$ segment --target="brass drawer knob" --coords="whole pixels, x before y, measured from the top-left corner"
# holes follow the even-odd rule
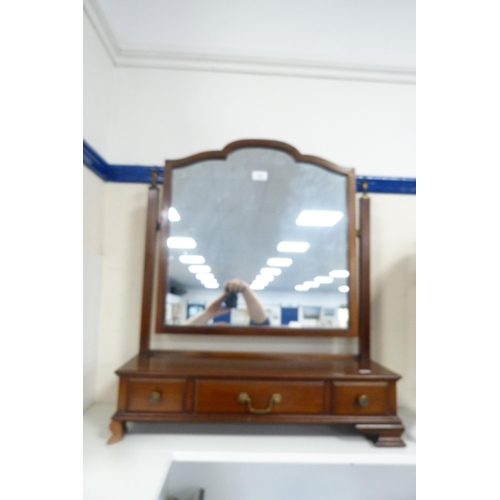
[[[251,399],[248,393],[243,392],[238,395],[238,402],[243,404],[247,404],[247,407],[250,412],[256,414],[262,414],[271,413],[272,409],[275,404],[281,403],[282,399],[281,394],[277,393],[272,394],[269,400],[268,407],[263,409],[256,409],[252,407]]]
[[[154,403],[158,403],[161,399],[161,393],[158,391],[152,391],[150,394],[150,402]]]
[[[367,395],[362,395],[358,397],[357,401],[359,405],[359,406],[364,407],[369,406],[367,405],[371,402],[370,401]]]

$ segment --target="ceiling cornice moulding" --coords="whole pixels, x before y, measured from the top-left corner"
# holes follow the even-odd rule
[[[88,0],[84,0],[84,9],[116,67],[145,68],[235,73],[343,80],[377,82],[416,85],[416,71],[412,68],[406,68],[371,65],[345,65],[326,61],[307,61],[295,59],[287,59],[267,57],[253,57],[230,54],[217,54],[146,50],[127,50],[120,47],[103,15],[97,6]]]

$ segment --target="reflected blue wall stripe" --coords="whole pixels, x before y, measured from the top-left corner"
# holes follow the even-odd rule
[[[157,166],[125,165],[108,164],[84,139],[83,144],[83,164],[85,165],[103,180],[109,182],[136,183],[143,183],[150,184],[152,180],[153,172],[156,168],[158,175],[157,182],[163,183],[163,166]],[[416,194],[416,178],[410,178],[382,177],[368,176],[356,176],[356,188],[358,192],[363,192],[363,181],[368,183],[368,192],[373,193],[404,194]]]

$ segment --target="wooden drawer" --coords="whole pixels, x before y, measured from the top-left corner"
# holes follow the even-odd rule
[[[390,388],[388,382],[341,382],[333,381],[333,413],[337,415],[385,415],[389,413],[392,405],[390,400],[391,396]]]
[[[184,402],[186,391],[186,381],[182,379],[130,379],[128,387],[127,411],[150,412],[182,412],[184,408]]]
[[[323,382],[294,382],[272,381],[238,381],[202,380],[196,382],[195,411],[199,413],[215,413],[288,414],[318,414],[323,412],[323,400],[324,386]]]

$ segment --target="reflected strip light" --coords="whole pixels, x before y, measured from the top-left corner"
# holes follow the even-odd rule
[[[343,217],[343,213],[338,211],[310,210],[303,210],[300,214],[295,223],[300,226],[311,226],[332,227]]]
[[[201,280],[201,283],[206,286],[206,285],[211,284],[218,284],[218,281],[214,278],[206,278],[208,279]]]
[[[218,283],[216,279],[209,279],[205,280],[201,280],[201,283],[205,286],[214,284],[218,285]]]
[[[261,282],[268,283],[274,280],[274,277],[271,275],[264,275],[260,274],[255,277],[254,282]]]
[[[307,281],[303,283],[303,285],[308,287],[309,288],[316,288],[320,286],[320,284],[314,281]]]
[[[192,265],[188,268],[190,272],[195,273],[210,273],[211,269],[208,265]]]
[[[205,260],[203,256],[197,255],[181,255],[179,258],[180,262],[186,264],[204,264]]]
[[[260,270],[260,274],[263,275],[271,275],[276,276],[281,274],[281,269],[277,268],[263,268]]]
[[[334,278],[345,278],[349,276],[349,271],[345,270],[334,270],[330,272],[329,275],[330,276]]]
[[[198,273],[197,275],[196,273],[196,278],[202,281],[205,280],[210,279],[214,279],[214,275],[209,273]]]
[[[263,282],[255,283],[255,282],[251,284],[250,287],[253,290],[262,290],[264,289],[266,284]]]
[[[215,289],[219,288],[220,285],[216,282],[212,283],[208,283],[204,285],[206,287],[204,288]]]
[[[338,289],[340,292],[345,293],[349,292],[349,290],[350,290],[348,286],[340,286]]]
[[[174,207],[170,207],[168,211],[168,219],[173,222],[178,221],[180,220],[180,216],[176,209]]]
[[[314,279],[314,281],[317,283],[324,284],[328,284],[333,282],[333,278],[332,277],[324,276],[319,276]]]
[[[284,252],[305,252],[310,246],[310,244],[306,242],[287,241],[283,241],[279,243],[277,247],[277,251]]]
[[[169,237],[167,240],[167,245],[169,248],[190,249],[194,248],[196,247],[196,243],[194,239],[189,237]]]
[[[295,288],[295,290],[300,291],[308,291],[309,289],[310,288],[305,285],[296,285]]]
[[[268,266],[281,267],[287,267],[291,265],[292,263],[292,259],[288,258],[272,258],[268,259],[267,264]]]

